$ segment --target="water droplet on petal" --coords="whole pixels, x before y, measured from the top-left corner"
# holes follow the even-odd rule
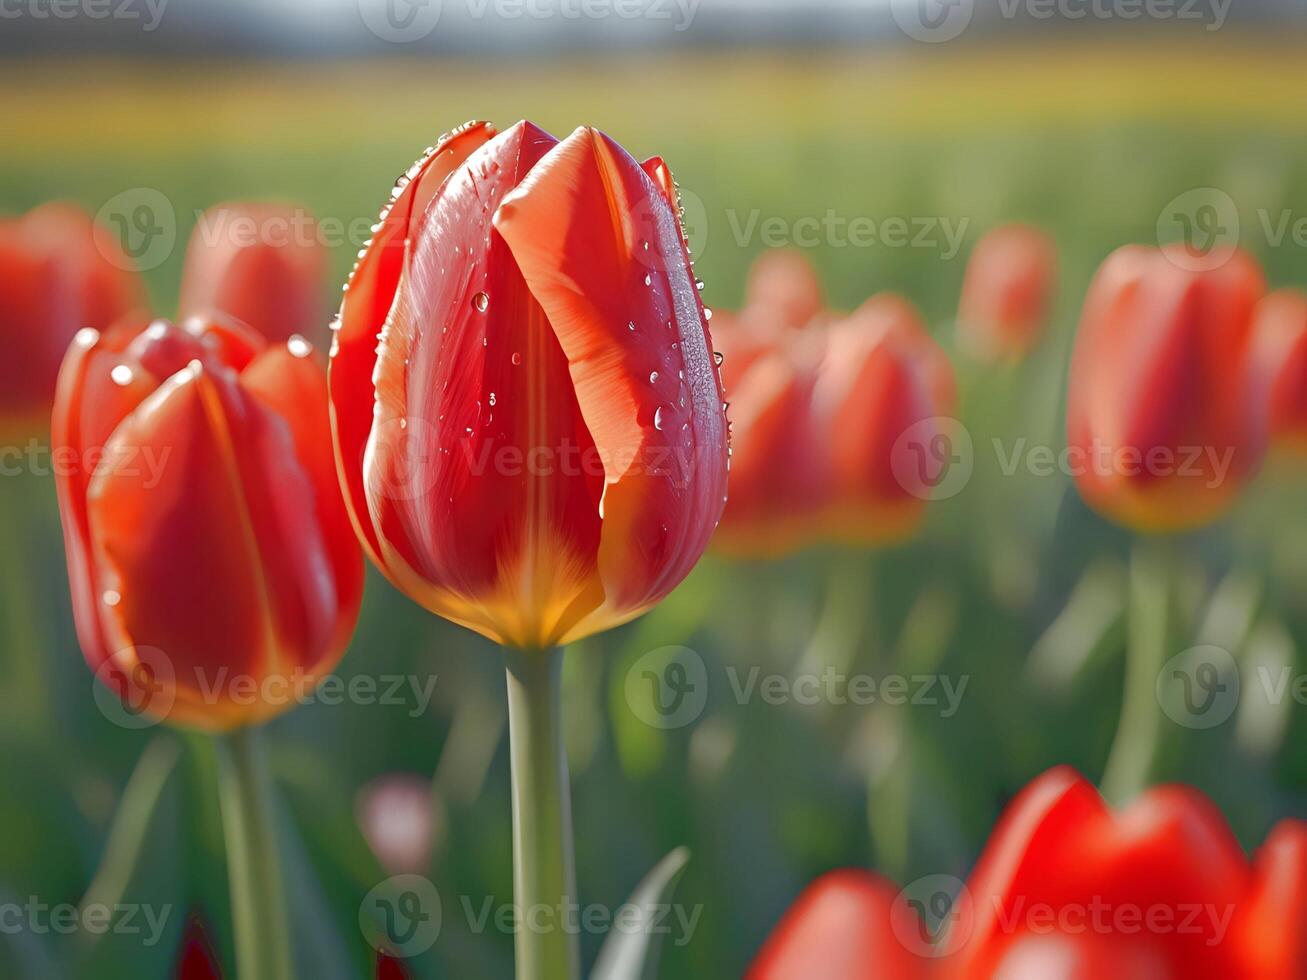
[[[652,278],[651,274],[647,274],[644,278],[644,282],[646,286],[652,286]]]
[[[488,402],[490,406],[494,406],[496,403],[496,395],[494,392],[490,392],[488,398]]]
[[[662,431],[663,426],[663,410],[661,406],[655,410],[653,422],[655,429]]]
[[[705,307],[704,311],[705,319],[709,321],[713,318],[713,313],[712,309]]]
[[[483,313],[488,309],[489,301],[489,297],[487,293],[483,292],[477,292],[473,298],[473,304],[476,310]]]
[[[110,589],[105,591],[102,596],[103,601],[105,605],[113,607],[118,605],[121,600],[121,596],[118,591]]]
[[[656,371],[652,371],[649,376],[649,380],[651,384],[656,383],[659,377],[659,373]]]
[[[713,355],[714,364],[719,367],[724,363],[724,353],[714,350]]]
[[[304,358],[309,356],[312,352],[313,348],[309,341],[301,335],[295,333],[287,340],[287,349],[292,356],[299,358]]]
[[[111,380],[116,384],[124,387],[131,384],[133,379],[133,371],[128,365],[120,364],[114,367],[111,372]]]
[[[522,360],[520,353],[514,352],[511,357],[511,363],[515,366],[520,365]]]

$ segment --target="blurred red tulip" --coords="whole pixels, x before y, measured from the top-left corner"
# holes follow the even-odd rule
[[[1217,266],[1194,270],[1181,250],[1128,246],[1108,257],[1089,289],[1072,359],[1068,396],[1068,463],[1088,504],[1117,522],[1141,530],[1180,530],[1207,524],[1226,510],[1259,463],[1264,445],[1264,397],[1253,390],[1251,363],[1254,310],[1265,288],[1257,262],[1241,251]]]
[[[473,123],[442,139],[403,179],[349,282],[332,357],[331,392],[337,452],[351,513],[370,556],[399,588],[428,609],[507,645],[536,649],[565,643],[634,618],[664,597],[697,562],[722,511],[726,487],[727,429],[720,382],[666,167],[658,159],[640,165],[605,135],[584,127],[561,142],[527,122],[498,135],[485,123]]]
[[[959,328],[962,344],[979,358],[990,360],[1019,359],[1038,343],[1047,323],[1058,277],[1056,245],[1048,235],[1035,227],[1013,224],[997,227],[983,236],[972,251],[965,274],[959,310]]]
[[[816,272],[804,254],[794,249],[772,249],[762,253],[754,262],[750,270],[746,291],[745,316],[785,327],[803,327],[819,316],[824,310],[821,287]]]
[[[104,329],[133,310],[144,309],[146,302],[144,287],[129,258],[109,230],[95,224],[89,215],[70,203],[48,203],[19,218],[0,221],[0,337],[6,352],[0,363],[0,434],[33,435],[46,430],[61,358],[76,332],[83,327]]]
[[[829,328],[826,355],[813,391],[811,439],[827,446],[829,461],[822,523],[825,536],[836,542],[875,545],[901,540],[914,532],[924,513],[924,507],[954,450],[937,454],[934,442],[949,438],[946,417],[953,411],[956,398],[952,367],[941,347],[931,338],[915,308],[900,296],[884,293],[870,299],[852,315]]]
[[[270,203],[231,202],[211,207],[199,219],[188,244],[182,280],[179,307],[182,318],[201,311],[217,310],[243,321],[271,341],[284,342],[297,334],[316,342],[327,334],[328,265],[326,249],[313,216],[302,208]]]
[[[378,955],[376,967],[376,980],[409,980],[409,974],[402,961],[382,953]]]
[[[920,980],[926,976],[926,960],[909,950],[893,929],[893,909],[899,890],[883,879],[862,871],[842,870],[828,873],[811,885],[786,913],[745,975],[745,980]]]
[[[1212,803],[1195,790],[1177,786],[1152,789],[1122,813],[1111,813],[1092,786],[1069,769],[1056,769],[1035,780],[1013,803],[997,827],[933,950],[936,959],[916,959],[920,936],[910,914],[915,904],[911,888],[896,898],[880,882],[853,872],[820,880],[795,906],[761,952],[750,980],[820,977],[824,980],[866,980],[871,977],[927,977],[937,980],[1298,980],[1307,977],[1307,823],[1284,821],[1250,863]]]
[[[174,326],[160,320],[142,330],[132,325],[78,333],[61,369],[53,422],[57,481],[78,634],[89,665],[134,711],[173,723],[214,730],[259,722],[290,707],[337,663],[353,631],[362,591],[362,560],[342,503],[331,454],[325,373],[302,338],[272,348],[244,324],[217,316]]]
[[[1266,394],[1270,439],[1298,453],[1307,453],[1307,293],[1285,289],[1269,295],[1259,304],[1255,320],[1256,382]]]

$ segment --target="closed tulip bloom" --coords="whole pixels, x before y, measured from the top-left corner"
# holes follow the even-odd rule
[[[424,607],[506,645],[532,650],[562,644],[631,619],[664,598],[698,560],[721,514],[726,488],[727,430],[721,386],[667,168],[656,158],[641,165],[604,134],[583,127],[561,142],[527,122],[499,134],[488,124],[475,122],[442,139],[403,180],[349,282],[332,356],[331,395],[336,447],[348,505],[366,549],[392,582]]]
[[[828,482],[822,522],[827,536],[836,541],[879,545],[906,538],[918,527],[927,501],[955,450],[949,445],[941,453],[939,440],[949,440],[945,418],[953,409],[956,399],[953,372],[945,353],[930,336],[912,304],[894,294],[879,294],[829,330],[827,349],[812,397],[812,439],[825,442],[828,461],[826,476]]]
[[[331,453],[325,373],[304,340],[272,346],[243,324],[216,315],[177,326],[161,321],[142,329],[130,325],[103,332],[85,329],[73,341],[61,371],[53,421],[54,458],[63,460],[57,480],[78,635],[88,663],[135,711],[179,725],[218,731],[265,720],[291,706],[336,664],[353,632],[362,592],[362,560],[342,502]]]
[[[1258,306],[1255,329],[1255,379],[1267,399],[1269,435],[1272,441],[1297,453],[1307,453],[1307,293],[1286,289],[1268,295]]]
[[[1069,459],[1081,494],[1093,508],[1119,523],[1140,530],[1182,530],[1204,525],[1223,514],[1260,462],[1264,441],[1264,394],[1256,393],[1251,364],[1254,310],[1264,291],[1263,277],[1254,259],[1236,250],[1227,261],[1210,269],[1187,269],[1182,250],[1128,246],[1110,256],[1099,271],[1087,295],[1071,366],[1067,406]]]
[[[218,310],[246,323],[270,341],[284,342],[296,334],[315,341],[325,337],[327,328],[328,270],[327,252],[314,218],[305,209],[274,203],[231,202],[210,207],[199,219],[187,247],[178,307],[183,317],[202,311]]]
[[[1018,796],[1000,822],[946,922],[927,969],[913,974],[901,951],[878,940],[890,933],[915,952],[919,936],[906,917],[913,903],[884,894],[865,902],[866,914],[859,927],[849,927],[849,907],[802,897],[760,955],[754,971],[794,961],[796,972],[755,972],[760,980],[819,975],[824,980],[855,980],[902,976],[948,980],[1303,980],[1307,971],[1307,825],[1294,820],[1281,823],[1251,861],[1240,848],[1224,820],[1200,792],[1181,786],[1151,789],[1121,813],[1109,810],[1093,787],[1069,769],[1056,769],[1037,779]]]
[[[34,434],[47,428],[61,358],[76,332],[83,327],[102,329],[147,304],[143,285],[131,262],[109,230],[94,223],[90,216],[73,204],[53,203],[36,208],[18,219],[0,220],[0,335],[7,354],[0,362],[0,431],[18,435]]]
[[[1048,235],[1032,226],[1013,224],[994,228],[980,239],[970,256],[965,275],[959,309],[959,330],[963,345],[978,357],[988,360],[1019,359],[1038,343],[1047,324],[1058,276],[1056,245]]]

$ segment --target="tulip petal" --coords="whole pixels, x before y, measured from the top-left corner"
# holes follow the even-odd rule
[[[384,570],[380,544],[366,505],[362,461],[373,422],[374,387],[372,378],[377,358],[377,341],[394,299],[406,257],[407,245],[413,221],[423,213],[449,177],[473,151],[491,139],[496,131],[489,123],[472,122],[444,136],[400,180],[367,248],[362,252],[347,285],[332,346],[330,374],[331,418],[336,438],[337,464],[351,519],[371,559]]]
[[[619,145],[593,129],[581,128],[552,150],[495,212],[494,225],[507,242],[535,298],[544,309],[565,354],[583,418],[603,461],[606,485],[602,503],[603,524],[599,566],[605,592],[605,605],[578,624],[573,637],[632,618],[670,591],[698,559],[721,514],[725,498],[727,441],[724,407],[703,310],[678,221],[663,192]]]

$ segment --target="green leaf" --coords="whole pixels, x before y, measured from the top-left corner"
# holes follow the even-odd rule
[[[689,861],[690,851],[681,846],[668,854],[639,884],[627,904],[636,908],[639,919],[637,928],[610,932],[599,954],[589,980],[653,980],[657,975],[660,933],[653,931],[661,918],[659,908],[668,902]]]

